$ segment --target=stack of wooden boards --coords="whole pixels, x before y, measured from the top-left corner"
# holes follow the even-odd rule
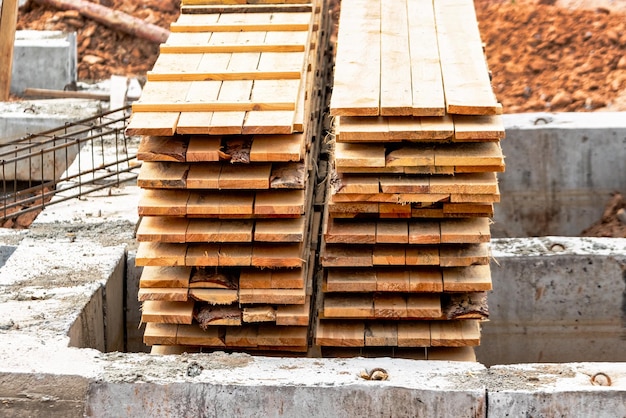
[[[156,353],[201,347],[222,349],[306,351],[309,345],[309,329],[314,261],[310,249],[311,226],[316,154],[320,139],[320,113],[325,89],[327,20],[321,1],[303,4],[244,4],[220,5],[210,1],[183,0],[181,17],[171,25],[171,34],[147,79],[141,98],[133,106],[133,114],[126,133],[143,136],[137,157],[143,161],[137,184],[144,189],[138,208],[141,219],[136,236],[140,242],[135,263],[143,268],[138,299],[142,302],[142,320],[146,325],[144,340]]]
[[[315,339],[325,355],[380,354],[424,358],[475,359],[473,349],[480,341],[480,321],[487,317],[486,292],[491,289],[489,239],[493,203],[499,200],[496,172],[504,171],[504,161],[499,142],[504,136],[500,108],[492,91],[472,0],[342,0],[333,88],[329,111],[335,116],[334,172],[330,184],[321,255],[324,272]]]

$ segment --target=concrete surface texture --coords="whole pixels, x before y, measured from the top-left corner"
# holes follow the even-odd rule
[[[16,32],[15,37],[11,84],[11,93],[21,96],[26,88],[38,88],[63,90],[69,85],[75,84],[77,80],[77,60],[76,33],[65,33],[58,31],[43,31],[21,30]]]
[[[490,296],[491,319],[484,327],[484,339],[477,356],[486,364],[377,358],[328,359],[308,358],[274,358],[225,353],[154,356],[144,353],[123,353],[126,329],[138,325],[137,305],[125,307],[135,315],[123,315],[124,300],[134,300],[128,291],[139,276],[128,260],[132,257],[139,191],[134,185],[107,190],[47,207],[28,231],[0,233],[0,241],[11,253],[0,273],[0,416],[108,417],[201,416],[294,416],[327,417],[380,416],[479,417],[522,416],[545,417],[561,416],[626,417],[626,364],[623,359],[625,290],[623,268],[626,239],[584,239],[557,237],[493,240],[493,266],[494,290]],[[387,381],[364,381],[359,376],[361,370],[382,367],[390,373]],[[507,362],[552,362],[503,365]]]

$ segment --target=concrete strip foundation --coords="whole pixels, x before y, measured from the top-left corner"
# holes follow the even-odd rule
[[[323,417],[384,416],[474,417],[531,416],[535,417],[578,416],[609,417],[626,416],[626,368],[624,342],[626,328],[625,239],[551,237],[494,239],[492,272],[495,289],[490,296],[490,321],[484,324],[482,345],[476,350],[480,363],[465,363],[379,358],[326,359],[310,358],[276,358],[224,353],[153,356],[145,353],[138,328],[139,306],[135,298],[139,271],[133,265],[138,188],[129,186],[50,206],[45,209],[28,232],[2,234],[0,240],[11,253],[0,274],[0,415],[12,417],[40,416],[141,417],[168,416],[299,416]],[[528,129],[512,125],[503,143],[510,170],[501,177],[503,203],[516,196],[517,211],[512,219],[498,219],[515,231],[529,232],[532,225],[524,209],[533,195],[523,195],[524,186],[540,184],[540,180],[515,183],[580,158],[579,128],[570,130],[573,152],[555,154],[557,161],[547,162],[523,175],[522,165],[514,151],[526,144],[567,147],[567,133],[539,131],[534,124]],[[607,140],[598,133],[598,144],[589,148],[593,178],[570,187],[569,180],[559,184],[555,175],[548,183],[552,190],[541,198],[578,199],[559,220],[556,230],[571,223],[574,230],[597,220],[605,201],[601,196],[614,188],[625,190],[621,164],[613,170],[615,179],[594,178],[612,172],[601,167],[602,158],[594,153],[620,154],[621,139]],[[364,381],[359,376],[360,370],[383,367],[390,373],[387,381]],[[595,200],[596,210],[583,220],[571,213],[579,206]],[[581,198],[586,189],[580,184],[602,188],[594,199]],[[620,138],[622,128],[603,119],[603,126]],[[531,155],[546,156],[549,152],[539,148]],[[597,141],[589,132],[586,142]],[[624,113],[613,122],[622,124]]]

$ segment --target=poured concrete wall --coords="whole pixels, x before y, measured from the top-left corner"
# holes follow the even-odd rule
[[[577,236],[601,217],[605,205],[613,191],[626,192],[626,116],[624,112],[604,113],[544,113],[504,115],[506,138],[500,142],[506,159],[506,172],[498,175],[502,200],[496,207],[492,234],[496,237],[517,237],[554,235]]]

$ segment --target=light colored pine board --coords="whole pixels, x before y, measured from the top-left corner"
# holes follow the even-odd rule
[[[245,31],[255,32],[278,31],[308,31],[310,25],[311,13],[305,12],[277,13],[257,13],[220,13],[217,22],[211,14],[181,14],[176,22],[172,23],[170,28],[171,32],[226,32],[230,31],[234,32]]]
[[[389,142],[412,141],[418,142],[429,141],[451,141],[455,132],[455,127],[452,117],[447,115],[440,117],[354,117],[342,116],[336,122],[337,142]]]
[[[167,216],[184,216],[187,211],[187,202],[189,198],[189,192],[181,190],[143,190],[138,205],[138,212],[140,216],[156,216],[160,215]]]
[[[247,307],[243,308],[243,322],[247,323],[270,322],[276,322],[276,309],[271,306],[255,306],[253,307]]]
[[[445,102],[439,52],[436,35],[434,12],[431,1],[426,0],[412,0],[407,2],[408,36],[411,66],[412,95],[413,103],[413,116],[443,116],[445,112]]]
[[[444,361],[460,361],[475,362],[477,361],[474,349],[474,347],[432,347],[427,349],[427,359],[435,361],[439,360]]]
[[[246,0],[184,0],[181,4],[181,13],[188,14],[202,14],[209,13],[213,14],[220,13],[247,13],[251,12],[255,13],[275,11],[279,7],[281,12],[303,12],[312,10],[311,4],[300,0],[286,0],[282,1],[276,0],[254,0],[255,4],[251,4]]]
[[[382,219],[402,219],[411,217],[411,205],[406,204],[388,203],[383,203],[379,203],[378,209],[379,217]]]
[[[210,133],[209,127],[213,116],[213,112],[182,112],[178,121],[177,130],[177,134],[184,134],[205,135]],[[195,81],[191,82],[189,89],[185,98],[185,102],[196,103],[201,103],[207,101],[217,101],[222,81]],[[225,68],[229,58],[228,54],[213,54],[212,61],[213,68]]]
[[[227,221],[223,220],[201,219],[190,219],[185,238],[185,242],[251,242],[254,223],[248,220],[231,220]]]
[[[206,331],[201,329],[198,325],[194,324],[195,325],[179,325],[176,341],[177,344],[195,346],[225,347],[224,341],[219,328],[217,327],[209,327]]]
[[[176,338],[178,327],[179,326],[175,324],[155,323],[151,322],[146,324],[143,339],[144,344],[148,345],[161,344],[176,344]]]
[[[444,244],[467,244],[474,243],[476,244],[490,241],[490,221],[486,218],[469,218],[467,219],[453,219],[441,221],[441,243]]]
[[[484,243],[480,244],[457,245],[451,246],[442,246],[440,249],[440,265],[443,267],[465,267],[473,265],[484,265],[489,264],[490,258],[490,249],[488,243]]]
[[[430,323],[425,321],[419,322],[415,321],[405,322],[404,321],[397,324],[398,347],[430,347]]]
[[[252,254],[251,265],[255,267],[282,268],[280,267],[289,268],[302,267],[303,263],[303,243],[289,244],[270,244],[258,243],[253,246]]]
[[[408,317],[407,305],[405,297],[401,295],[383,294],[385,295],[376,295],[373,297],[374,309],[374,316],[377,318],[382,318],[399,319]]]
[[[147,266],[143,268],[139,284],[140,288],[188,288],[191,274],[191,268],[187,267],[151,266]]]
[[[274,220],[269,219],[265,220],[257,220],[255,224],[254,233],[254,240],[258,242],[302,242],[305,235],[305,217],[296,217],[298,218]]]
[[[439,244],[441,241],[441,237],[440,222],[430,221],[410,221],[408,224],[408,244]]]
[[[366,144],[344,143],[335,143],[335,163],[338,169],[340,168],[355,167],[385,167],[385,149],[383,144]]]
[[[141,167],[137,180],[137,186],[144,188],[185,188],[187,174],[189,170],[189,165],[185,164],[168,162],[144,162]]]
[[[431,167],[435,165],[435,153],[433,147],[425,146],[418,146],[406,145],[390,152],[386,156],[385,166],[390,167]]]
[[[410,271],[403,269],[384,269],[384,270],[375,270],[376,289],[375,290],[379,292],[407,292],[411,291],[410,280]]]
[[[154,217],[143,217],[140,222],[136,235],[137,240],[141,242],[155,242],[184,243],[188,224],[188,220],[184,218],[168,217]]]
[[[304,289],[239,289],[239,303],[244,304],[268,304],[303,305],[306,301],[306,294]]]
[[[245,118],[242,129],[242,134],[248,135],[265,134],[279,134],[288,135],[296,131],[293,121],[297,110],[290,111],[248,111]],[[296,110],[299,102],[295,102]],[[278,80],[276,82],[282,82]]]
[[[211,45],[198,43],[194,44],[180,44],[176,45],[168,43],[160,45],[160,53],[163,54],[169,53],[170,54],[174,53],[178,54],[185,53],[229,53],[236,52],[240,53],[245,52],[302,52],[305,50],[305,45],[296,43],[288,44],[233,44]],[[204,33],[175,33],[179,35],[207,35]]]
[[[225,101],[220,98],[216,101],[210,101],[199,103],[192,103],[180,101],[174,97],[158,102],[153,100],[148,102],[149,96],[143,101],[134,102],[131,109],[135,112],[221,112],[225,113],[229,112],[244,113],[248,111],[260,110],[277,111],[291,111],[295,110],[295,106],[293,102],[279,102]],[[222,122],[218,123],[215,113],[210,121],[214,129],[210,129],[208,133],[213,134],[228,134],[241,133],[241,125],[226,125]],[[223,82],[223,87],[234,83],[247,84],[252,82],[248,80],[231,80]],[[205,79],[207,75],[201,74],[189,74],[185,76],[195,82],[195,79]],[[239,128],[237,132],[225,129],[231,127],[235,128]],[[164,135],[164,133],[149,133],[153,135]]]
[[[473,0],[451,0],[444,2],[433,2],[434,8],[437,34],[444,85],[447,112],[453,114],[478,115],[494,115],[498,113],[498,104],[493,92],[484,54],[474,7]]]
[[[300,161],[304,158],[305,152],[305,137],[302,133],[287,135],[258,135],[253,138],[250,154],[250,162],[295,162]]]
[[[226,346],[229,347],[254,348],[258,346],[258,329],[256,325],[246,325],[248,326],[234,327],[230,327],[226,328],[226,333],[224,339]]]
[[[373,267],[373,249],[370,247],[361,248],[351,247],[326,245],[320,253],[320,259],[323,267]]]
[[[211,134],[211,123],[214,113],[211,111],[198,111],[191,112],[182,112],[178,121],[176,132],[179,134],[202,135]]]
[[[405,248],[401,246],[375,246],[373,249],[372,260],[373,264],[377,266],[382,265],[405,265],[406,261],[406,255]]]
[[[254,215],[272,215],[299,216],[303,214],[305,209],[305,194],[303,190],[288,190],[284,191],[263,191],[257,192],[254,204]]]
[[[433,193],[476,194],[494,194],[498,193],[497,180],[495,173],[473,173],[471,174],[462,174],[452,177],[431,177],[429,191]]]
[[[380,0],[380,50],[381,54],[380,61],[380,116],[401,116],[412,115],[413,100],[412,83],[412,70],[409,44],[407,10],[407,0]]]
[[[304,270],[298,268],[294,269],[282,269],[278,270],[258,269],[242,269],[240,274],[239,283],[240,289],[301,289],[305,287],[304,278]]]
[[[149,242],[140,242],[138,248],[135,262],[137,266],[184,266],[186,249],[184,245],[171,243]]]
[[[398,346],[398,324],[393,322],[374,322],[366,325],[364,334],[365,340],[365,346]]]
[[[189,143],[186,155],[186,162],[216,162],[220,160],[221,142],[221,136],[195,135],[189,139]]]
[[[220,244],[189,244],[187,248],[184,265],[189,266],[203,267],[206,266],[219,266],[219,258]]]
[[[498,142],[478,142],[476,143],[459,143],[447,146],[440,146],[435,148],[435,165],[440,166],[502,166],[504,163],[504,158]]]
[[[430,292],[440,293],[443,292],[443,286],[442,273],[441,269],[435,268],[427,268],[413,269],[409,270],[409,280],[410,292],[421,292],[425,293]]]
[[[356,0],[343,4],[341,9],[339,31],[338,30],[333,89],[330,104],[331,115],[344,115],[375,116],[379,115],[380,100],[380,68],[381,64],[380,27],[381,7],[380,0]]]
[[[374,292],[378,290],[377,285],[377,276],[376,272],[370,269],[363,270],[347,269],[327,269],[326,272],[325,292]]]
[[[142,302],[145,301],[167,301],[186,302],[188,299],[188,288],[140,288],[138,292],[138,300]]]
[[[221,244],[218,253],[218,265],[225,267],[247,267],[252,265],[253,257],[253,250],[252,246],[243,244]]]
[[[295,326],[278,327],[274,325],[263,324],[259,325],[258,334],[258,342],[259,346],[279,347],[282,346],[295,347],[302,346],[306,347],[308,343],[308,327],[293,327]]]
[[[259,164],[242,166],[237,164],[231,164],[227,163],[222,166],[218,181],[218,188],[223,189],[270,189],[270,177],[272,165],[263,163]]]
[[[372,244],[376,243],[376,223],[372,222],[347,222],[327,217],[327,222],[325,230],[324,238],[327,243],[335,244],[339,244],[343,243],[348,244]]]
[[[480,344],[480,325],[478,320],[456,320],[452,321],[431,321],[431,347],[455,347],[476,346]]]
[[[362,194],[371,194],[379,192],[379,179],[374,177],[359,176],[353,175],[343,175],[340,179],[341,187],[334,194],[351,194],[355,193]]]
[[[503,121],[501,115],[483,116],[470,116],[454,115],[454,141],[496,141],[505,138],[505,131]]]
[[[145,301],[142,305],[142,322],[150,322],[176,324],[191,324],[193,319],[193,310],[194,302],[192,301],[181,302],[161,301]]]
[[[160,45],[161,52],[165,48],[170,48],[180,46],[184,47],[187,46],[198,46],[207,45],[210,41],[212,34],[213,33],[207,32],[187,33],[183,32],[174,32],[176,33],[171,33],[166,42]],[[200,51],[195,53],[201,53]],[[231,51],[225,51],[228,52],[233,52]]]
[[[186,178],[186,187],[189,189],[219,189],[219,181],[223,165],[223,164],[215,163],[217,164],[194,164],[190,165]]]
[[[472,266],[459,268],[451,268],[443,270],[443,290],[446,292],[464,292],[487,291],[492,290],[492,284],[490,267],[488,263],[487,265]]]
[[[190,193],[186,211],[188,215],[193,217],[228,216],[234,216],[249,217],[253,215],[254,195],[249,193],[229,192],[219,192],[201,193]]]
[[[447,217],[489,217],[489,218],[493,217],[493,204],[473,203],[444,203],[442,216]]]
[[[175,134],[180,115],[180,112],[176,111],[172,111],[168,112],[137,112],[133,113],[125,131],[128,136],[141,135],[166,136],[171,136]]]
[[[321,320],[317,325],[315,336],[315,344],[319,346],[355,347],[364,347],[364,323],[359,321],[351,322],[327,321]]]
[[[430,177],[410,177],[388,176],[379,176],[380,189],[382,193],[406,193],[415,194],[430,193]],[[435,193],[441,193],[440,191]]]
[[[137,153],[137,159],[144,161],[160,161],[185,162],[187,150],[187,142],[181,137],[157,136],[142,136]]]
[[[387,221],[381,220],[376,222],[375,242],[379,244],[391,243],[396,244],[408,244],[408,223],[404,221]]]
[[[440,250],[439,247],[432,247],[421,246],[417,247],[406,247],[406,266],[436,266],[441,264]]]
[[[310,313],[310,298],[307,298],[305,304],[299,305],[281,305],[276,308],[276,326],[303,326],[305,327],[309,325]]]
[[[348,217],[354,217],[350,215],[363,214],[379,214],[379,203],[338,203],[331,201],[327,204],[329,214],[336,218],[339,217],[343,217],[344,213]]]
[[[360,318],[370,318],[374,317],[374,304],[371,296],[367,295],[346,295],[326,294],[323,299],[323,312],[324,318],[351,318],[355,319]]]
[[[407,295],[406,305],[407,307],[407,317],[412,318],[438,318],[442,316],[441,297],[437,294],[423,294],[419,295]]]
[[[197,301],[206,302],[215,305],[229,305],[238,301],[238,294],[237,290],[225,289],[211,289],[197,288],[189,289],[189,297]]]

